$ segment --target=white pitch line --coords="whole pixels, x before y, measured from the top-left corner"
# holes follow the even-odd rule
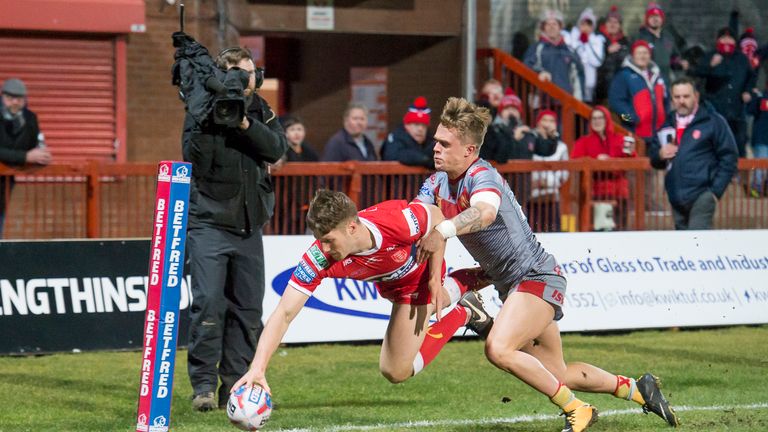
[[[278,429],[271,432],[329,432],[362,431],[381,429],[427,427],[471,426],[476,425],[503,424],[528,423],[532,422],[557,420],[560,416],[539,414],[540,415],[526,415],[511,417],[468,420],[419,421],[392,423],[385,423],[369,425],[341,425],[316,428]],[[712,406],[674,406],[675,412],[713,411],[730,410],[738,409],[743,410],[768,409],[768,402],[752,404],[726,406],[722,405]],[[600,417],[608,417],[642,413],[641,409],[623,409],[621,410],[612,410],[600,411]]]

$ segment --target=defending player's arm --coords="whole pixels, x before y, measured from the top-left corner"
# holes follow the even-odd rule
[[[234,391],[242,385],[250,386],[254,384],[258,385],[271,394],[271,390],[265,377],[266,369],[272,356],[279,346],[291,323],[309,299],[308,295],[295,289],[288,287],[283,294],[276,308],[270,316],[260,337],[253,360],[247,373],[236,382],[230,391]]]
[[[443,247],[448,238],[481,230],[492,224],[496,218],[501,201],[499,194],[491,190],[474,193],[470,199],[470,207],[460,213],[453,218],[445,220],[437,225],[419,244],[418,261],[421,262],[437,252],[438,248]]]

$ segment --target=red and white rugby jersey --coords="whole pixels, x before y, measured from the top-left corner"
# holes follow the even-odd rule
[[[365,209],[358,213],[360,220],[373,234],[375,241],[374,249],[351,255],[339,262],[323,252],[320,242],[316,240],[303,256],[289,281],[289,285],[310,296],[324,278],[346,278],[375,282],[384,297],[388,297],[386,292],[417,284],[428,267],[428,263],[416,264],[414,243],[428,232],[431,224],[431,215],[426,206],[420,203],[409,203],[403,200],[390,200]]]

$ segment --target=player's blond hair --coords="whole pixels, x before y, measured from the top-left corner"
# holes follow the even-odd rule
[[[322,237],[342,223],[350,219],[358,220],[357,212],[357,208],[354,202],[342,192],[337,192],[324,189],[320,189],[316,193],[309,206],[307,217],[307,226],[314,234],[318,238]]]
[[[488,127],[492,119],[488,108],[480,107],[462,98],[452,97],[447,100],[440,118],[440,124],[445,127],[453,131],[459,138],[463,144],[476,144],[478,151],[482,144]]]

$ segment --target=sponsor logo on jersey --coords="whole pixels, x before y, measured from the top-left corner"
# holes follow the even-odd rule
[[[420,232],[420,228],[418,220],[415,214],[410,208],[402,209],[402,212],[404,215],[407,223],[409,227],[409,235],[412,237],[416,235]]]
[[[380,280],[383,282],[386,282],[400,279],[406,275],[414,268],[416,264],[412,257],[409,257],[409,260],[402,266],[390,274],[382,277]]]
[[[561,304],[563,303],[563,295],[560,291],[556,290],[553,290],[552,295],[551,294],[552,299]]]
[[[406,250],[402,249],[397,251],[391,255],[392,258],[394,262],[400,263],[404,262],[408,258],[409,254]]]
[[[343,266],[345,267],[351,264],[353,260],[351,259],[353,258],[346,258],[343,262]]]
[[[296,268],[294,272],[294,276],[301,282],[308,284],[312,282],[312,280],[316,278],[316,274],[304,260],[301,260]]]
[[[315,266],[318,270],[326,269],[329,265],[328,261],[317,245],[314,245],[309,249],[308,254],[310,260]]]
[[[427,196],[431,194],[430,191],[431,191],[429,185],[428,187],[427,183],[424,183],[421,187],[418,195],[425,195]]]

